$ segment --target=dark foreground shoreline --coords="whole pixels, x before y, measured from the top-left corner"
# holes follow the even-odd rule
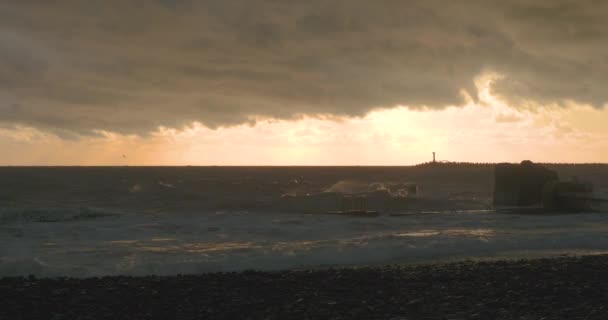
[[[521,261],[471,262],[400,267],[396,266],[296,271],[223,273],[165,277],[113,277],[78,279],[0,278],[0,319],[608,319],[608,255]]]

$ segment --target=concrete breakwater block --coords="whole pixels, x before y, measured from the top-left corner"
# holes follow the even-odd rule
[[[552,181],[559,181],[558,173],[554,171],[537,164],[535,164],[530,161],[522,161],[520,165],[504,163],[496,165],[495,170],[494,197],[494,205],[525,206],[538,205],[542,203],[542,190],[544,185]]]

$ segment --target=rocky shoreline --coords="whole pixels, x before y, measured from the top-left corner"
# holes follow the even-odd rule
[[[163,277],[112,277],[77,279],[67,278],[45,279],[31,277],[0,279],[0,319],[448,319],[608,319],[608,255],[593,256],[513,261],[467,262],[413,266],[395,266],[265,272],[248,271],[237,273],[220,273]]]

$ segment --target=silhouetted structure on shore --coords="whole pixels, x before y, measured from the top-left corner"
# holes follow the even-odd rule
[[[494,205],[529,206],[542,203],[542,190],[544,185],[550,182],[559,180],[558,174],[554,171],[537,164],[535,164],[530,161],[522,161],[521,165],[515,164],[504,163],[496,165],[495,170],[494,201]]]
[[[537,206],[546,210],[559,211],[582,211],[591,210],[591,202],[599,200],[593,197],[593,186],[589,183],[577,181],[564,182],[559,180],[557,172],[525,159],[520,165],[505,163],[495,165],[494,197],[493,202],[495,206],[511,206],[524,207]]]

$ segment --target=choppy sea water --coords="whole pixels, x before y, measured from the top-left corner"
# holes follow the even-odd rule
[[[180,168],[0,168],[0,242],[0,276],[34,275],[41,276],[164,275],[252,269],[265,270],[402,263],[420,263],[450,260],[546,256],[595,253],[608,251],[608,214],[598,213],[568,214],[499,214],[486,210],[491,202],[492,171],[490,167],[458,168],[302,168],[184,167]],[[277,205],[287,196],[307,196],[335,190],[339,186],[341,192],[398,185],[405,183],[419,185],[418,202],[408,202],[372,218],[329,215],[320,207],[299,208],[293,204]],[[564,167],[559,170],[563,178],[574,176],[593,181],[597,189],[604,190],[608,169],[600,167]]]

